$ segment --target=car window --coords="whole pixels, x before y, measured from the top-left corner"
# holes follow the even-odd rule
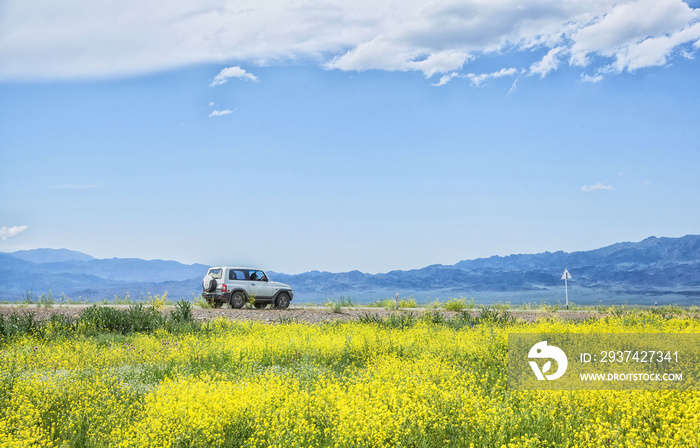
[[[208,273],[208,275],[212,277],[214,279],[221,279],[222,277],[222,269],[210,269]]]
[[[255,270],[257,271],[250,271],[250,280],[257,281],[264,281],[265,275],[263,271]]]
[[[246,278],[245,272],[241,270],[230,270],[229,273],[229,280],[245,280]]]

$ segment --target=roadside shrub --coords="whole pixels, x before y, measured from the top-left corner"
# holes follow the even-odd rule
[[[504,312],[505,311],[512,308],[512,306],[510,302],[502,302],[498,301],[490,305],[490,308],[496,310]]]
[[[504,310],[494,309],[482,307],[480,313],[478,317],[478,323],[488,322],[493,323],[500,325],[506,325],[513,324],[517,321],[511,314]]]
[[[669,304],[661,307],[660,308],[663,313],[675,315],[680,315],[684,313],[685,311],[681,306],[674,304]]]
[[[39,330],[40,324],[38,320],[36,320],[34,314],[30,312],[24,313],[13,313],[4,316],[0,313],[0,334],[3,334],[5,340],[10,340],[16,337],[34,334]]]
[[[423,306],[427,309],[431,309],[433,310],[442,308],[442,304],[439,299],[436,298],[434,301],[427,303]]]
[[[349,295],[346,299],[345,296],[341,295],[340,298],[340,306],[343,307],[357,307],[358,305],[357,303],[352,300],[350,296]]]
[[[278,320],[279,324],[294,324],[298,323],[298,318],[295,316],[288,316],[280,314],[278,317]]]
[[[38,320],[32,312],[15,312],[8,314],[0,314],[0,343],[7,342],[22,336],[31,335],[47,339],[75,334],[84,334],[92,336],[103,333],[116,333],[124,335],[141,332],[146,333],[161,329],[173,332],[189,332],[201,330],[201,323],[194,320],[191,303],[183,299],[177,302],[174,309],[167,316],[153,307],[140,304],[133,305],[126,309],[122,309],[95,305],[85,309],[76,317],[55,313],[43,320]]]
[[[661,309],[657,308],[649,308],[648,313],[653,315],[657,315],[665,319],[669,319],[673,318],[673,315],[665,312],[662,307]]]
[[[175,321],[180,322],[189,322],[193,321],[192,308],[192,304],[184,299],[179,300],[181,301],[176,302],[174,310],[170,312],[170,318]]]
[[[122,298],[117,295],[114,296],[115,302],[120,305],[127,305],[132,304],[132,303],[129,292],[127,292],[123,298]]]
[[[36,304],[37,307],[52,308],[55,302],[54,296],[52,290],[49,290],[47,294],[42,293],[39,299]]]
[[[256,297],[254,293],[253,295],[248,296],[247,299],[244,304],[244,309],[246,309],[250,310],[254,308],[254,305],[256,301]],[[234,308],[232,303],[230,308]]]
[[[396,300],[391,298],[386,298],[388,299],[376,300],[368,304],[369,307],[383,308],[387,310],[392,310],[396,309]],[[415,298],[411,298],[407,299],[401,299],[399,302],[399,308],[414,308],[418,307],[417,302]]]
[[[151,307],[157,311],[160,311],[166,304],[168,294],[166,290],[162,295],[151,296],[150,293],[148,294],[147,301],[151,306]]]
[[[471,327],[472,326],[489,323],[501,326],[511,325],[516,323],[516,318],[506,311],[502,311],[485,307],[481,307],[479,314],[473,316],[469,310],[463,310],[447,323],[454,328],[461,328],[465,326]]]
[[[211,309],[212,307],[213,306],[202,297],[200,296],[195,296],[193,293],[193,299],[192,301],[194,305],[199,307],[203,309]]]
[[[374,324],[381,325],[383,321],[383,318],[379,316],[379,315],[375,313],[364,312],[358,317],[358,321],[361,323],[368,324]]]
[[[365,312],[358,317],[358,320],[362,323],[376,324],[381,327],[388,328],[403,329],[412,327],[417,321],[417,320],[412,312],[406,313],[394,313],[387,317],[383,318],[375,313],[369,313]]]
[[[412,298],[408,299],[401,299],[399,302],[399,308],[416,308],[418,307],[417,302],[415,298]]]
[[[61,314],[52,314],[47,321],[41,323],[41,334],[46,338],[54,338],[60,336],[66,336],[72,333],[74,333],[77,327],[76,321],[73,317]]]
[[[395,313],[390,315],[387,319],[384,325],[385,327],[399,329],[403,329],[412,327],[417,321],[417,320],[412,312],[406,314],[402,313]]]
[[[426,312],[421,315],[421,321],[428,322],[434,324],[441,324],[446,322],[445,318],[442,313],[436,310]]]
[[[447,301],[444,305],[445,310],[450,311],[455,311],[459,312],[463,310],[468,307],[467,306],[466,299],[464,298],[458,299],[454,298]]]
[[[324,307],[330,308],[334,313],[341,313],[342,309],[342,304],[341,302],[337,302],[327,299],[325,303],[324,302]]]
[[[109,307],[102,307],[95,305],[83,311],[79,317],[79,326],[83,329],[94,332],[118,332],[124,334],[135,332],[152,331],[163,326],[165,320],[161,313],[153,307],[145,307],[140,304],[130,306],[127,310],[120,310]]]
[[[367,304],[368,307],[384,308],[386,303],[389,299],[385,299],[383,300],[376,300]]]

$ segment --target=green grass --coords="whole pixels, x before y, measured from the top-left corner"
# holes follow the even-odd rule
[[[383,308],[389,310],[396,309],[396,299],[388,298],[386,299],[377,300],[366,305],[366,306],[370,307]],[[411,297],[409,298],[399,299],[398,306],[400,309],[405,308],[418,308],[420,307],[415,298]]]
[[[125,309],[120,309],[95,305],[85,309],[76,317],[59,314],[53,314],[47,319],[40,320],[31,312],[14,312],[4,315],[0,313],[0,344],[5,343],[24,336],[34,336],[50,339],[59,336],[65,336],[79,334],[90,336],[105,333],[115,333],[125,335],[135,333],[148,333],[162,329],[173,333],[196,331],[200,329],[201,323],[194,320],[192,313],[192,306],[190,302],[181,299],[175,305],[174,309],[165,315],[157,307],[138,304],[132,305]]]
[[[339,300],[326,299],[323,306],[331,309],[335,313],[340,313],[342,310],[342,308],[357,308],[359,305],[350,298],[350,296],[346,297],[341,294]]]

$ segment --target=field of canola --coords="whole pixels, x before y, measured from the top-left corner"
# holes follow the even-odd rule
[[[217,320],[194,332],[170,333],[162,330],[134,335],[100,334],[94,336],[24,337],[0,344],[0,447],[412,447],[636,447],[640,446],[700,447],[700,392],[624,391],[582,391],[572,392],[512,391],[507,388],[507,334],[514,332],[645,332],[700,333],[700,320],[641,313],[578,323],[543,321],[534,324],[482,322],[476,325],[450,325],[425,319],[392,326],[376,322],[354,322],[312,325],[295,323],[265,324]]]

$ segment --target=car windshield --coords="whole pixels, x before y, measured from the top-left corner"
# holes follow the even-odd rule
[[[221,279],[222,277],[222,269],[210,269],[208,273],[208,275],[212,277],[214,279]]]

